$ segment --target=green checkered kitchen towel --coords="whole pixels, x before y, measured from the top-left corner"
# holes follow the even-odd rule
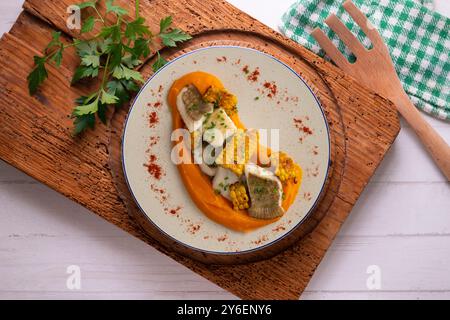
[[[420,109],[440,119],[450,120],[450,63],[449,59],[450,45],[449,33],[450,29],[450,20],[432,10],[432,0],[352,0],[356,5],[364,12],[383,37],[389,49],[398,74],[408,95],[413,103]],[[324,30],[333,42],[351,61],[354,57],[331,29],[323,22],[331,13],[335,13],[349,28],[366,47],[370,48],[370,41],[342,7],[342,2],[338,0],[301,0],[293,4],[287,12],[283,15],[280,29],[285,35],[321,56],[326,56],[310,33],[317,26]]]

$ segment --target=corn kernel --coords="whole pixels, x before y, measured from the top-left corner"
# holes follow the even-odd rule
[[[216,87],[212,86],[206,91],[202,99],[206,102],[213,103],[217,106],[224,109],[226,113],[230,116],[234,115],[237,111],[237,100],[236,96],[235,96],[224,89],[220,89]]]
[[[234,210],[244,210],[249,208],[249,198],[247,194],[247,191],[245,187],[242,182],[238,182],[230,186],[230,195],[233,205]]]
[[[295,183],[299,182],[295,168],[295,164],[293,160],[286,153],[280,152],[272,155],[272,162],[276,168],[275,173],[279,178],[281,182],[285,182],[292,181]]]

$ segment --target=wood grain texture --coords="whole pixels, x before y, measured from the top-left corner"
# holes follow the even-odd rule
[[[182,28],[194,35],[211,30],[235,29],[257,34],[268,43],[280,42],[286,52],[316,71],[331,90],[342,109],[342,124],[345,130],[347,156],[343,180],[334,207],[311,234],[303,240],[304,250],[295,253],[292,257],[282,254],[274,258],[277,263],[277,269],[253,275],[249,265],[228,267],[214,266],[206,267],[177,256],[178,261],[242,298],[298,298],[353,205],[398,132],[399,128],[397,116],[389,102],[365,89],[343,74],[336,68],[239,11],[227,3],[191,1],[150,1],[142,4],[143,15],[160,16],[172,13]],[[22,14],[10,34],[3,37],[0,48],[0,66],[4,72],[0,81],[2,98],[6,103],[0,108],[0,157],[15,166],[81,204],[130,233],[154,245],[162,251],[167,252],[144,234],[128,215],[115,187],[108,169],[108,149],[110,129],[100,125],[95,132],[90,132],[81,140],[74,140],[70,135],[70,121],[67,117],[75,97],[88,89],[82,87],[70,88],[69,76],[76,62],[72,54],[65,59],[61,71],[50,70],[51,76],[59,80],[53,85],[45,85],[37,97],[29,98],[26,89],[27,68],[31,68],[32,55],[44,47],[50,36],[50,27],[29,14]],[[24,5],[28,12],[65,31],[64,13],[69,1],[29,1]],[[287,268],[293,260],[307,260],[308,268],[294,272]],[[277,276],[275,280],[266,281],[273,274]],[[252,275],[248,278],[243,278],[243,272]],[[19,63],[23,68],[13,68]],[[157,22],[149,20],[155,27]]]

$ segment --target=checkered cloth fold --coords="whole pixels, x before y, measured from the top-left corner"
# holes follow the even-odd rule
[[[352,0],[356,5],[366,14],[373,25],[378,29],[389,49],[399,77],[412,102],[420,109],[440,119],[450,120],[450,63],[449,59],[450,45],[450,20],[432,10],[432,0],[368,0]],[[332,13],[335,13],[366,47],[370,48],[370,41],[342,7],[342,2],[333,0],[301,0],[294,3],[283,16],[280,29],[285,35],[321,56],[325,56],[324,52],[310,34],[315,27],[321,27],[337,47],[348,57],[350,61],[356,59],[337,36],[323,21]]]

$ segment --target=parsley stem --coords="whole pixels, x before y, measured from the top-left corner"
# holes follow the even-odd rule
[[[109,53],[107,57],[107,59],[104,68],[104,72],[101,86],[100,90],[103,90],[105,85],[106,80],[109,75],[108,68],[109,70],[109,65],[111,57],[111,53]]]
[[[102,23],[104,24],[105,22],[104,18],[102,16],[96,7],[94,7],[94,9],[96,13],[99,17]]]
[[[139,5],[139,0],[135,0],[135,4],[136,10],[135,8],[136,14],[136,19],[140,18],[139,17],[139,8],[140,10]]]
[[[71,44],[64,45],[63,47],[64,49],[75,46],[75,43],[71,43]]]

